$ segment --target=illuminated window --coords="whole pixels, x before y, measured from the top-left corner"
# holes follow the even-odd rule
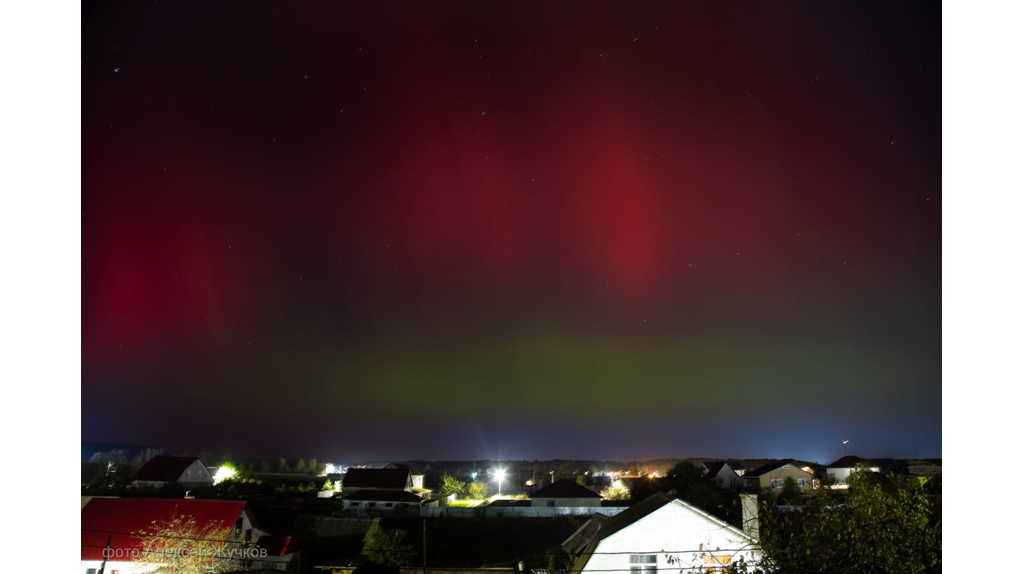
[[[716,555],[708,554],[704,556],[704,563],[705,565],[704,574],[723,574],[729,572],[729,568],[727,566],[730,562],[730,556],[726,554]]]
[[[630,574],[655,574],[657,571],[657,557],[653,554],[642,554],[640,555],[630,555]]]

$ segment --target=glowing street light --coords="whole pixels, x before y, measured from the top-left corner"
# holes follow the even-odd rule
[[[499,469],[495,471],[495,476],[498,483],[498,496],[501,497],[501,484],[505,476],[505,470]]]
[[[217,471],[213,477],[214,485],[220,484],[226,480],[233,478],[237,475],[236,471],[231,467],[226,465],[222,465]]]

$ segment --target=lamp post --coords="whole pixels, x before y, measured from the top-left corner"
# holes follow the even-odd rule
[[[498,496],[501,497],[501,485],[502,481],[505,476],[505,470],[498,469],[495,474],[498,484]]]

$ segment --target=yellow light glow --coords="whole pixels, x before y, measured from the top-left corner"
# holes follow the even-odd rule
[[[217,471],[213,477],[215,485],[234,477],[237,473],[233,468],[226,466],[221,466]]]

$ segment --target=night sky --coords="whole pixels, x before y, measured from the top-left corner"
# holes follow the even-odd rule
[[[935,2],[516,2],[473,3],[105,2],[82,6],[82,438],[159,446],[172,452],[229,451],[237,456],[317,456],[320,460],[498,458],[795,457],[827,463],[848,451],[868,457],[941,457],[941,6]]]

